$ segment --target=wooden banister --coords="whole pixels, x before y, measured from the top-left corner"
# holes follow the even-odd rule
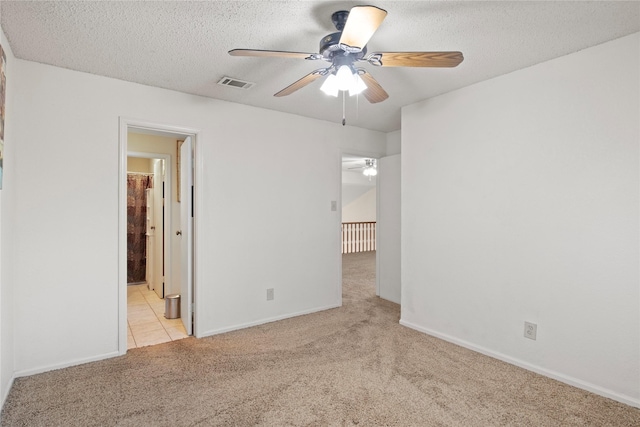
[[[376,222],[342,222],[342,253],[348,253],[372,251],[376,250]]]

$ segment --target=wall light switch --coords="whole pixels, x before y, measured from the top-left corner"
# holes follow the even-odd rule
[[[337,211],[337,201],[331,201],[331,211]]]

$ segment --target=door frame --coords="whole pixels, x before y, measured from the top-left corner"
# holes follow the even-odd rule
[[[165,207],[163,226],[163,233],[165,244],[165,248],[163,256],[164,270],[164,277],[172,278],[172,260],[174,255],[171,249],[172,245],[165,243],[171,241],[171,228],[170,224],[172,219],[171,214],[171,204]],[[169,194],[172,187],[172,180],[175,173],[171,163],[169,154],[151,153],[147,152],[127,151],[127,157],[154,159],[160,159],[165,161],[165,190],[169,188]],[[153,184],[156,185],[155,179]],[[169,204],[171,200],[169,196]],[[167,198],[165,195],[165,201]]]
[[[340,214],[340,228],[342,225],[342,201],[343,179],[342,160],[343,156],[348,155],[374,159],[378,160],[384,156],[381,153],[355,149],[345,148],[340,149],[340,158],[341,162],[340,169],[340,202],[339,206]],[[376,296],[380,296],[379,269],[378,253],[376,250],[376,268],[375,272],[376,278]],[[379,215],[378,194],[379,188],[376,177],[376,223],[378,220]],[[342,286],[342,246],[340,246],[339,254],[340,252],[341,280],[341,288]],[[376,248],[378,245],[378,235],[376,232]],[[340,240],[341,242],[342,237],[341,235]]]
[[[199,338],[198,303],[198,290],[199,276],[197,267],[198,263],[198,242],[197,235],[200,206],[198,202],[200,193],[198,184],[202,169],[198,148],[198,138],[200,131],[196,129],[169,125],[124,117],[119,117],[119,170],[118,201],[118,280],[117,289],[118,311],[118,355],[124,355],[127,351],[127,240],[126,236],[127,226],[127,200],[126,196],[127,186],[126,176],[128,149],[128,133],[130,129],[145,133],[163,136],[174,136],[178,139],[182,137],[191,137],[193,142],[193,152],[194,170],[193,175],[194,197],[193,244],[193,335]]]

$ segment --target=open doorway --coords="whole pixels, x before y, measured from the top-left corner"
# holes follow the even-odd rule
[[[377,270],[376,265],[377,233],[377,162],[376,158],[344,153],[342,157],[342,206],[341,247],[343,266],[343,284],[351,280],[350,275],[357,276],[360,281],[365,280],[372,293],[379,295],[376,278]]]
[[[170,270],[171,262],[168,251],[165,251],[165,242],[169,240],[172,209],[165,209],[165,188],[171,188],[170,156],[166,154],[145,152],[142,146],[142,151],[128,151],[127,162],[127,286],[143,284],[150,290],[154,290],[159,298],[164,298],[165,282],[165,273]],[[136,134],[129,137],[131,147],[135,147],[139,140]]]
[[[168,282],[172,277],[175,252],[170,250],[172,222],[175,212],[174,204],[175,188],[172,184],[175,180],[171,153],[176,144],[174,138],[128,132],[127,180],[127,349],[158,344],[188,337],[182,321],[177,318],[165,317],[165,298],[169,289]]]
[[[397,304],[401,304],[401,286],[400,259],[401,243],[400,239],[401,227],[401,174],[400,153],[379,158],[366,157],[361,155],[343,154],[342,171],[342,232],[343,282],[350,279],[349,275],[353,273],[354,280],[365,280],[372,283],[377,296]],[[370,173],[364,173],[368,168]]]
[[[154,187],[160,185],[154,175],[150,159],[130,156],[127,159],[127,285],[130,286],[144,283],[152,286],[152,281],[154,254],[154,237],[155,228],[153,195]]]
[[[122,119],[120,131],[120,152],[121,158],[119,230],[120,234],[119,264],[120,268],[119,279],[119,353],[123,354],[130,348],[156,344],[186,337],[194,333],[194,282],[193,278],[194,258],[193,243],[194,227],[193,176],[194,154],[193,143],[197,134],[189,130],[129,121]],[[130,216],[136,213],[136,208],[144,212],[144,244],[138,240],[138,248],[144,246],[144,275],[142,265],[136,264],[138,276],[134,277],[130,273],[128,236]],[[147,188],[138,189],[139,195],[127,195],[129,176],[137,174]],[[127,202],[130,197],[144,198],[133,204],[137,207],[131,210]],[[134,163],[146,171],[135,170]]]

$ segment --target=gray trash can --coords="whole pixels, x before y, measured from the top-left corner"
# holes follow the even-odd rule
[[[170,319],[175,319],[180,317],[180,294],[173,294],[165,296],[165,318]]]

